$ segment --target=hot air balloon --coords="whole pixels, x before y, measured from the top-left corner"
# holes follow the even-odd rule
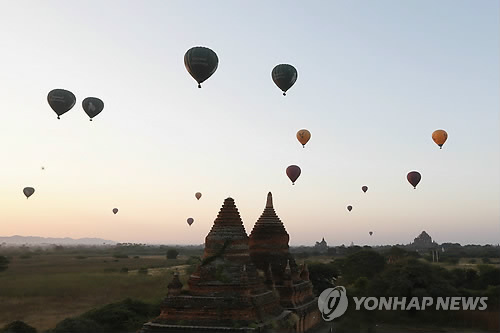
[[[187,222],[189,225],[190,226],[194,223],[194,219],[193,218],[189,218],[188,217]]]
[[[286,96],[286,92],[293,86],[297,79],[298,75],[297,71],[292,65],[286,64],[279,64],[273,68],[272,73],[272,78],[274,82],[283,92],[283,96]]]
[[[287,175],[292,182],[292,185],[294,185],[294,182],[297,180],[301,173],[301,169],[297,166],[295,165],[291,165],[287,167],[286,172]]]
[[[113,208],[112,212],[116,215],[118,211],[118,209],[117,208]]]
[[[448,135],[446,131],[442,130],[437,130],[432,133],[432,138],[437,145],[442,149],[443,144],[446,142]]]
[[[415,171],[412,171],[407,174],[407,179],[410,184],[416,189],[416,187],[420,181],[421,179],[421,175],[419,172]]]
[[[350,205],[348,207],[347,205],[347,210],[350,212],[351,211],[353,207]]]
[[[371,231],[370,230],[369,235],[372,236],[373,232]]]
[[[70,110],[76,103],[76,99],[75,95],[71,92],[66,90],[60,89],[55,89],[50,91],[47,97],[48,102],[53,111],[59,116],[56,118],[60,119],[60,116]]]
[[[42,165],[41,170],[45,170],[45,167],[43,166]]]
[[[298,140],[303,146],[305,149],[305,144],[310,140],[311,136],[310,132],[309,131],[305,129],[302,129],[297,132],[296,136]]]
[[[196,192],[195,195],[196,199],[199,200],[201,198],[202,194],[200,192]]]
[[[96,116],[103,110],[104,106],[104,104],[102,100],[98,98],[94,97],[86,97],[82,102],[82,106],[86,114],[90,117],[90,121],[92,121],[92,118]]]
[[[368,188],[367,186],[362,186],[362,190],[365,194],[367,192]]]
[[[216,53],[212,50],[208,48],[204,47],[193,47],[187,51],[184,57],[184,63],[187,70],[190,74],[198,83],[198,88],[201,88],[201,84],[211,76],[213,75],[216,70],[218,66],[218,58]]]
[[[34,194],[35,190],[34,188],[30,187],[25,187],[23,190],[23,192],[27,199],[32,195]]]

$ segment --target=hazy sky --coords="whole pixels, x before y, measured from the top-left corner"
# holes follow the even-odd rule
[[[491,0],[335,1],[282,2],[258,1],[44,1],[0,0],[0,168],[0,236],[31,235],[50,237],[99,237],[117,241],[202,244],[226,196],[234,197],[248,233],[264,209],[267,191],[273,191],[275,208],[291,236],[291,245],[310,244],[324,237],[330,245],[408,243],[424,229],[438,242],[497,243],[500,235],[499,2]],[[215,74],[199,89],[184,67],[183,56],[190,47],[202,45],[217,52],[220,64]],[[69,89],[78,97],[76,106],[58,120],[46,101],[48,91],[57,88]],[[298,79],[285,98],[271,80],[270,71],[278,63],[290,63],[298,69]],[[80,104],[88,96],[100,97],[105,103],[104,111],[90,123]],[[442,127],[450,136],[441,151],[431,139],[431,132]],[[303,173],[293,187],[284,171],[290,164],[300,165]],[[423,177],[416,191],[408,184],[405,174],[417,169]],[[294,136],[303,127],[313,134],[304,150]],[[24,186],[35,186],[36,193],[27,201],[22,192]],[[193,195],[198,190],[204,194],[198,202]],[[196,220],[190,228],[185,221],[190,216]],[[361,190],[362,184],[370,187],[365,195]],[[113,207],[121,209],[117,215],[111,213]],[[355,207],[349,214],[346,205]]]

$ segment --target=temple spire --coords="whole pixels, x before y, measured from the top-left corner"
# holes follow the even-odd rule
[[[174,296],[179,295],[181,291],[183,286],[179,278],[179,273],[176,271],[175,270],[172,281],[169,283],[167,287],[168,289],[167,295],[170,296]]]
[[[281,283],[289,254],[289,236],[283,224],[277,215],[273,207],[273,201],[272,194],[270,191],[267,195],[266,205],[264,211],[257,221],[250,235],[249,239],[250,255],[257,268],[265,272],[268,268],[271,263],[274,279],[277,284]],[[291,263],[292,267],[295,264]]]
[[[287,265],[286,263],[285,271],[284,276],[285,274],[285,279],[291,279],[291,271],[290,262],[291,261],[287,260]]]
[[[267,196],[266,208],[273,208],[273,205],[272,194],[270,191]]]
[[[302,264],[302,270],[300,274],[300,278],[305,281],[309,281],[309,274],[308,267],[307,263],[304,262],[303,266]]]

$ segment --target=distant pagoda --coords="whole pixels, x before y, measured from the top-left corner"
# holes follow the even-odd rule
[[[435,249],[439,246],[434,240],[433,242],[431,237],[426,231],[422,231],[420,235],[414,239],[413,243],[410,244],[409,247],[416,250],[418,252],[420,252]]]
[[[322,253],[326,253],[328,251],[328,247],[327,243],[323,237],[321,242],[316,242],[315,247],[314,245],[314,250],[319,252]]]
[[[286,310],[280,305],[280,300],[277,293],[267,287],[250,258],[249,251],[248,238],[238,211],[232,198],[227,198],[224,203],[205,241],[205,249],[202,262],[188,280],[189,291],[181,291],[178,276],[174,276],[174,280],[169,286],[169,291],[161,307],[161,314],[151,322],[145,324],[140,332],[161,332],[176,333],[197,332],[214,333],[224,332],[228,333],[237,332],[266,332],[272,327],[274,332],[295,332],[294,328],[299,319],[290,311]]]

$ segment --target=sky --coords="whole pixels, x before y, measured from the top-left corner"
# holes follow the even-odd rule
[[[500,156],[499,1],[420,0],[338,1],[281,2],[189,1],[44,1],[1,1],[0,6],[0,166],[0,236],[97,237],[122,242],[177,244],[202,244],[226,196],[234,198],[248,234],[264,208],[268,191],[273,193],[275,208],[290,235],[291,245],[310,245],[324,237],[329,245],[410,243],[424,229],[438,242],[497,244],[500,234]],[[218,53],[218,70],[199,89],[182,64],[185,51],[194,46],[206,46]],[[75,107],[58,120],[46,101],[49,90],[58,88],[70,90],[78,97]],[[298,70],[298,79],[285,98],[271,80],[271,68],[280,63],[292,64]],[[103,99],[104,111],[90,123],[81,106],[82,99],[91,95]],[[303,172],[293,187],[284,172],[290,164],[299,165]],[[430,139],[435,129],[445,129],[449,136],[442,150]],[[304,149],[295,137],[297,130],[307,128],[313,136]],[[417,169],[423,176],[416,190],[406,181],[406,174]],[[26,201],[21,189],[34,186],[36,193]],[[198,202],[193,195],[199,190],[204,195]],[[185,221],[190,216],[196,220],[190,228]],[[363,185],[370,187],[366,194],[360,190]]]

